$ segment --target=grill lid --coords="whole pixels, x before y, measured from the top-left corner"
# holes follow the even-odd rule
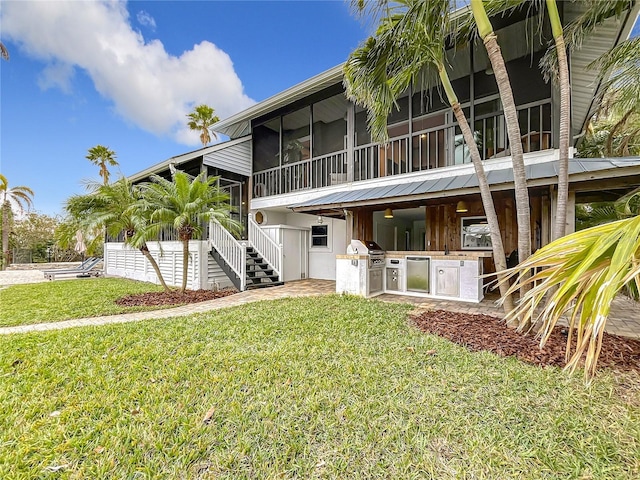
[[[362,240],[353,239],[350,244],[347,248],[347,253],[352,254],[367,254],[372,255],[379,254],[384,254],[384,250],[375,242],[370,240],[360,241]]]

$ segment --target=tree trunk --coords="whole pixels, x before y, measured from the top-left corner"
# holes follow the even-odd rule
[[[485,37],[484,41],[495,75],[503,105],[504,112],[512,159],[517,216],[518,238],[518,254],[520,262],[527,259],[531,253],[531,232],[529,198],[520,132],[516,107],[505,64],[495,34],[491,33]]]
[[[482,161],[471,129],[459,103],[456,103],[451,106],[463,134],[466,144],[470,151],[471,159],[474,166],[479,185],[483,205],[490,231],[495,266],[499,284],[500,293],[503,300],[503,307],[506,313],[510,312],[514,307],[513,298],[507,294],[509,286],[508,282],[502,281],[505,277],[504,272],[507,268],[506,258],[495,207]]]
[[[3,270],[7,269],[9,258],[9,215],[10,205],[8,201],[4,201],[1,206],[2,212],[2,264],[0,265],[0,269]]]
[[[3,202],[0,208],[2,208],[2,262],[0,265],[0,270],[5,270],[7,267],[7,263],[9,260],[9,212],[7,202]]]
[[[568,190],[569,185],[568,172],[570,133],[570,87],[568,63],[562,27],[557,8],[556,0],[547,0],[547,8],[549,15],[556,47],[558,61],[560,97],[560,118],[559,141],[558,185],[555,226],[553,234],[553,240],[563,237],[566,233]]]
[[[189,253],[189,239],[182,239],[183,247],[183,276],[182,280],[181,293],[185,293],[187,284],[188,269]]]
[[[155,272],[157,277],[161,284],[165,292],[169,292],[170,290],[165,281],[162,274],[156,261],[150,253],[146,243],[141,247],[139,248],[140,252],[145,256],[152,266]]]

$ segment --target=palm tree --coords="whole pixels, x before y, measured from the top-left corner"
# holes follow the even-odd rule
[[[9,187],[8,180],[4,175],[0,173],[0,207],[2,211],[2,269],[5,269],[9,262],[10,254],[9,250],[10,218],[10,213],[15,210],[18,213],[22,213],[32,206],[32,198],[35,194],[31,188],[24,186]]]
[[[112,166],[116,166],[119,164],[116,160],[116,153],[107,147],[101,145],[97,145],[89,149],[86,158],[91,162],[99,167],[99,174],[102,178],[105,185],[109,183],[109,178],[110,174],[107,165]]]
[[[585,375],[587,379],[594,375],[602,343],[602,339],[612,302],[616,294],[626,286],[637,292],[640,286],[640,215],[579,231],[561,238],[545,246],[510,271],[509,277],[516,279],[510,290],[521,288],[526,283],[533,286],[525,295],[515,309],[507,317],[507,321],[517,317],[540,322],[541,348],[545,344],[558,320],[566,314],[569,318],[569,333],[566,350],[567,368],[574,371],[585,353]],[[572,351],[572,338],[576,335],[576,348]],[[536,273],[527,279],[529,269],[535,269]]]
[[[141,185],[141,195],[138,205],[139,209],[148,215],[149,223],[142,228],[137,230],[133,237],[135,242],[139,236],[147,238],[158,235],[163,228],[169,227],[175,230],[183,246],[183,266],[181,292],[186,292],[189,257],[189,241],[194,238],[198,238],[203,232],[203,223],[212,219],[231,229],[239,229],[241,225],[230,219],[229,195],[218,187],[218,177],[206,177],[206,171],[194,178],[182,171],[176,171],[171,181],[156,175],[151,176],[151,182]]]
[[[78,219],[81,226],[90,231],[106,229],[107,233],[115,237],[123,233],[124,243],[138,249],[150,263],[159,281],[166,292],[170,291],[164,279],[156,260],[150,253],[147,243],[151,238],[135,234],[139,231],[144,231],[149,220],[144,211],[139,208],[140,196],[140,188],[134,185],[124,177],[113,183],[104,185],[96,184],[88,185],[92,193],[84,195],[74,195],[67,200],[65,208],[72,218]]]
[[[431,72],[436,71],[465,139],[478,180],[482,201],[489,226],[496,271],[499,278],[507,267],[504,248],[495,207],[475,138],[453,89],[445,65],[445,32],[448,26],[451,1],[437,1],[403,0],[396,3],[396,7],[389,10],[389,14],[381,19],[376,34],[351,54],[344,67],[346,94],[351,100],[367,108],[369,129],[374,140],[384,142],[388,141],[387,118],[398,97],[413,83],[426,82]],[[511,298],[506,297],[508,289],[506,284],[501,282],[501,293],[505,298],[505,310],[510,311],[513,306]],[[361,11],[367,6],[360,4],[355,4]]]
[[[8,61],[10,56],[8,51],[4,44],[1,41],[0,43],[0,54],[3,59]]]
[[[470,4],[479,34],[485,45],[494,73],[503,106],[512,159],[516,204],[518,235],[518,253],[520,261],[525,260],[531,253],[531,235],[529,197],[526,176],[518,117],[514,98],[504,60],[494,31],[483,4],[483,0],[471,0]]]
[[[214,109],[205,104],[201,104],[195,108],[193,112],[189,113],[187,116],[189,120],[188,126],[191,130],[200,131],[200,137],[203,147],[211,142],[211,133],[216,138],[217,138],[216,134],[210,130],[212,125],[219,121],[219,119],[214,113]]]

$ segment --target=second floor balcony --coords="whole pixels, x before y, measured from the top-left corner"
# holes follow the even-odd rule
[[[311,135],[303,135],[295,138],[290,149],[283,148],[283,162],[271,168],[253,169],[253,197],[257,198],[326,187],[349,182],[354,182],[424,171],[471,162],[469,150],[450,110],[443,110],[435,113],[391,124],[389,128],[390,141],[386,144],[367,142],[369,136],[359,135],[364,141],[358,141],[357,113],[346,115],[344,121],[347,134],[343,136],[343,148],[319,155],[311,155]],[[483,160],[510,156],[510,151],[504,116],[501,111],[499,99],[493,98],[474,105],[472,116],[470,104],[465,109],[465,114],[473,119],[472,126],[474,136]],[[555,143],[551,103],[550,98],[518,106],[518,113],[522,145],[525,153],[551,149]]]

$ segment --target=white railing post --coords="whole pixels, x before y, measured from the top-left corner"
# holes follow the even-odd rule
[[[247,266],[246,255],[247,246],[245,242],[243,242],[239,245],[241,246],[240,256],[242,260],[240,262],[240,277],[241,291],[246,291],[247,275],[247,270],[246,272]]]

